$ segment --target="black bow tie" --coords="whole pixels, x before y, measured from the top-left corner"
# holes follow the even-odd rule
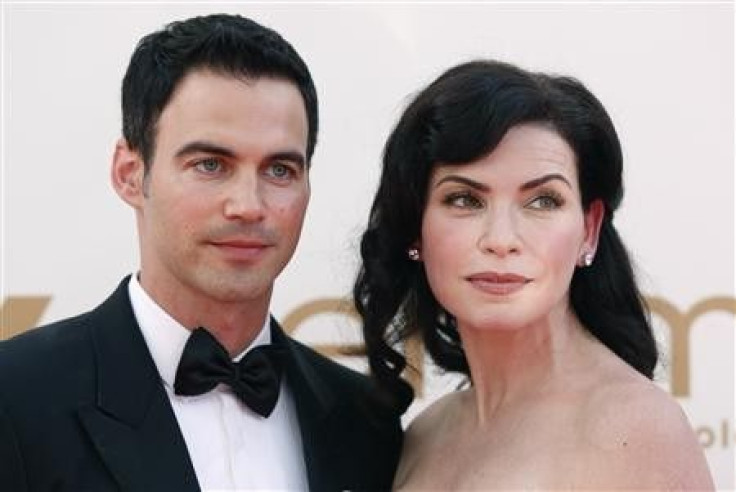
[[[239,362],[232,362],[225,348],[204,328],[196,328],[187,341],[177,369],[174,387],[176,395],[198,395],[209,391],[219,383],[229,384],[233,391],[250,409],[264,417],[268,417],[275,407],[279,393],[282,370],[283,349],[272,345],[258,346],[247,352]]]

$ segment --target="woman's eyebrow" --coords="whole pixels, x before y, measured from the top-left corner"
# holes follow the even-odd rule
[[[535,188],[541,185],[553,180],[557,180],[561,181],[567,185],[568,187],[572,189],[571,183],[562,175],[558,173],[551,173],[529,181],[523,184],[520,188],[522,190],[527,190]]]
[[[457,175],[447,175],[441,179],[435,184],[435,188],[446,182],[455,182],[466,185],[477,190],[484,192],[488,192],[490,189],[487,185],[465,177]]]

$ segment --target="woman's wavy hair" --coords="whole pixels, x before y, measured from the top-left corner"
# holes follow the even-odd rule
[[[471,162],[493,151],[507,131],[520,124],[539,123],[555,130],[574,150],[584,211],[598,198],[603,202],[605,209],[595,260],[590,267],[576,269],[571,280],[569,299],[574,313],[588,331],[639,372],[651,379],[658,356],[646,306],[636,284],[634,272],[627,252],[612,222],[614,214],[623,197],[621,147],[614,127],[602,104],[577,80],[569,77],[530,72],[503,62],[483,60],[465,63],[449,69],[416,96],[403,113],[385,145],[381,178],[360,245],[362,264],[353,289],[355,306],[362,319],[365,344],[372,374],[391,395],[404,403],[412,401],[412,390],[400,376],[407,365],[402,343],[418,331],[436,364],[445,370],[469,374],[469,368],[453,318],[437,301],[430,290],[422,263],[410,260],[406,252],[419,237],[431,171],[440,162]]]

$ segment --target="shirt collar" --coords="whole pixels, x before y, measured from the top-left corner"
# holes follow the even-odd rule
[[[133,311],[149,350],[156,365],[161,378],[166,385],[173,388],[176,372],[184,347],[191,333],[189,329],[180,324],[155,302],[141,286],[136,275],[132,275],[128,287]],[[261,329],[251,344],[232,360],[238,361],[251,349],[260,345],[266,345],[271,344],[270,317],[267,316]]]

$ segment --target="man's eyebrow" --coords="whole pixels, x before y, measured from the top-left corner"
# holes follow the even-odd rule
[[[268,156],[269,161],[285,161],[292,162],[303,168],[306,166],[306,159],[303,154],[297,151],[284,151],[280,152],[277,152]]]
[[[180,158],[191,154],[202,153],[210,154],[230,158],[236,158],[236,153],[229,148],[211,142],[203,141],[195,141],[187,143],[176,152],[175,157]],[[297,151],[283,151],[273,153],[267,157],[267,161],[285,161],[292,162],[303,168],[306,164],[306,159],[302,153]]]
[[[176,152],[175,157],[180,158],[190,154],[201,153],[213,154],[230,158],[235,157],[235,153],[230,149],[220,145],[205,141],[195,141],[187,143]]]
[[[455,182],[466,185],[479,191],[483,192],[487,192],[491,189],[484,184],[479,182],[462,176],[456,175],[451,175],[446,176],[441,179],[435,184],[435,188],[446,182]]]
[[[557,180],[561,181],[567,185],[568,187],[572,189],[571,183],[562,175],[558,173],[551,173],[529,181],[523,184],[520,188],[522,191],[527,190],[535,188],[553,180]]]

